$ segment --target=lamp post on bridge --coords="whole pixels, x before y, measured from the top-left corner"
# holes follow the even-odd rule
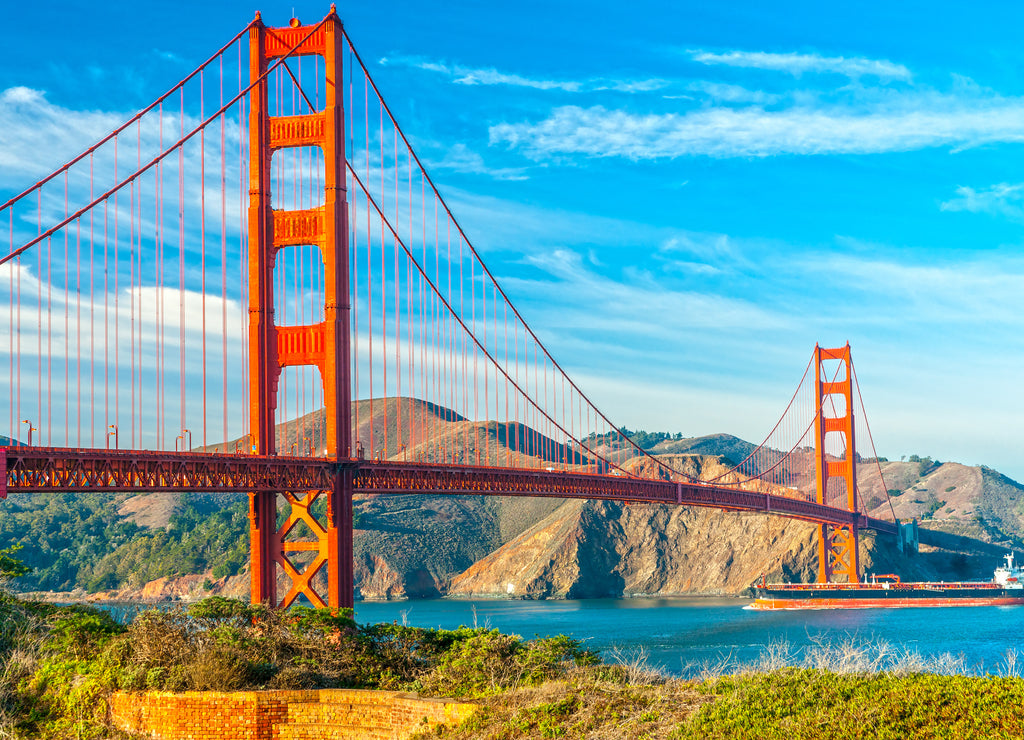
[[[246,454],[256,454],[256,447],[253,441],[253,437],[251,433],[246,433],[240,440],[236,442],[236,453],[240,453],[240,445],[244,440],[246,444]]]
[[[105,436],[106,440],[106,447],[109,451],[110,447],[109,443],[110,441],[110,437],[113,436],[115,443],[115,450],[119,448],[119,434],[118,425],[114,424],[110,424]]]
[[[181,433],[175,439],[175,451],[190,451],[192,448],[192,432],[188,429],[183,429]],[[179,450],[178,441],[181,440],[181,449]],[[186,445],[186,438],[187,440],[187,448]]]
[[[33,436],[32,438],[33,431],[38,431],[38,428],[33,427],[31,421],[26,419],[27,420],[22,420],[22,423],[28,425],[27,446],[32,447]]]

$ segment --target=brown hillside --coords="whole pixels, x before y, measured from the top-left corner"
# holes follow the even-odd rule
[[[741,593],[762,573],[785,580],[811,580],[816,572],[817,545],[814,525],[775,517],[663,506],[525,498],[435,496],[378,496],[356,499],[356,582],[365,598],[427,597],[447,594],[509,596],[536,598],[632,594]],[[439,406],[408,398],[361,400],[352,409],[353,428],[367,458],[543,467],[571,467],[572,451],[522,425],[468,421]],[[872,503],[872,516],[891,518],[884,488],[896,488],[907,492],[892,499],[898,516],[905,518],[926,514],[929,494],[936,492],[943,505],[927,523],[973,521],[976,536],[984,533],[977,520],[993,490],[999,490],[1001,518],[990,512],[984,522],[1000,532],[1018,520],[1010,505],[1020,487],[997,474],[950,463],[924,471],[915,463],[882,463],[886,484],[879,483],[873,464],[859,466],[860,500]],[[908,559],[896,553],[892,542],[865,536],[861,556],[866,568],[899,573],[909,579],[984,576],[991,572],[990,554],[935,551]],[[734,483],[735,475],[722,476],[754,447],[727,434],[702,438],[665,441],[658,446],[664,463],[691,477]],[[315,450],[324,437],[323,410],[278,427],[277,445],[282,454],[308,446]],[[666,476],[656,463],[609,439],[597,452],[619,462],[632,474]],[[752,489],[797,496],[813,489],[813,452],[797,453],[805,463],[786,486],[759,483],[747,484]]]

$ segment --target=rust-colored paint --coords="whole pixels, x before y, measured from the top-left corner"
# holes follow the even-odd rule
[[[846,510],[857,513],[856,480],[856,463],[854,429],[852,371],[850,347],[848,342],[843,348],[827,349],[816,345],[814,358],[816,411],[815,430],[816,503],[827,506],[826,494],[830,477],[843,479],[846,495]],[[852,523],[840,525],[821,523],[819,529],[818,583],[835,583],[837,577],[843,577],[847,583],[859,583],[858,517],[854,516]],[[831,459],[826,452],[826,437],[830,434],[842,434],[845,452],[841,460]],[[824,377],[824,363],[828,360],[840,360],[839,373],[833,378]]]
[[[897,527],[890,521],[868,518],[841,508],[827,507],[808,500],[699,483],[685,483],[574,472],[495,468],[356,460],[338,461],[321,457],[261,456],[242,454],[89,449],[12,447],[5,450],[8,492],[128,492],[175,491],[189,493],[225,490],[253,493],[285,491],[334,491],[341,471],[351,477],[350,485],[355,492],[373,494],[530,496],[660,503],[716,508],[728,511],[760,511],[817,523],[850,524],[856,517],[860,527],[895,536]]]
[[[267,28],[258,19],[250,31],[250,75],[253,80],[263,77],[275,58],[315,54],[324,57],[325,109],[304,116],[270,116],[265,78],[250,92],[250,201],[249,208],[250,420],[253,454],[275,456],[277,388],[283,366],[316,366],[321,374],[326,414],[325,456],[333,462],[351,458],[350,383],[350,314],[346,180],[343,100],[339,92],[343,78],[343,27],[333,10],[319,25]],[[286,607],[301,595],[317,606],[349,607],[353,606],[352,541],[352,474],[335,465],[330,487],[250,493],[251,601]],[[320,247],[324,266],[325,321],[313,325],[280,327],[274,325],[273,270],[278,249],[305,243]],[[325,161],[325,196],[322,208],[298,211],[274,211],[271,206],[270,169],[273,150],[301,146],[320,146]],[[322,494],[328,498],[326,527],[310,513],[310,507]],[[326,566],[327,596],[317,593],[311,579]],[[276,589],[278,567],[289,579],[292,587],[278,600]],[[288,555],[299,552],[315,552],[312,563],[301,569]],[[279,495],[289,504],[289,513],[281,527],[277,527],[277,503]],[[300,520],[314,540],[289,540]]]

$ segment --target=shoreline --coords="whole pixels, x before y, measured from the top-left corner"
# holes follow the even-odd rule
[[[655,595],[637,594],[578,599],[509,597],[486,595],[460,595],[429,598],[357,599],[355,604],[387,604],[443,602],[525,602],[529,603],[552,602],[556,603],[573,602],[595,602],[609,600],[638,601],[653,600],[683,600],[706,601],[720,600],[740,602],[751,601],[751,596],[729,594],[683,593],[679,594],[659,594]],[[167,596],[156,598],[121,596],[112,596],[108,593],[89,594],[83,591],[30,591],[22,592],[7,590],[12,595],[23,600],[54,604],[121,605],[155,606],[168,605],[187,605],[196,603],[208,597],[222,595],[209,593],[194,597],[181,597]]]

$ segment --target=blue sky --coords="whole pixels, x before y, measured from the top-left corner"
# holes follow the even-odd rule
[[[543,3],[343,3],[339,13],[400,121],[479,250],[548,346],[599,406],[621,425],[696,435],[724,431],[759,442],[785,406],[815,343],[838,346],[850,340],[879,454],[893,458],[912,453],[991,467],[1024,480],[1024,407],[1018,379],[1024,363],[1024,156],[1024,61],[1018,37],[1024,9],[1009,4],[861,3],[854,10],[809,3]],[[247,3],[93,4],[54,2],[5,8],[0,96],[0,188],[30,182],[3,131],[32,125],[30,106],[13,106],[10,89],[28,87],[68,117],[117,121],[152,100],[243,27],[257,7]],[[297,2],[261,8],[268,23],[282,26],[294,12],[307,23],[323,17],[327,4]],[[46,171],[63,162],[57,142],[31,159]]]

